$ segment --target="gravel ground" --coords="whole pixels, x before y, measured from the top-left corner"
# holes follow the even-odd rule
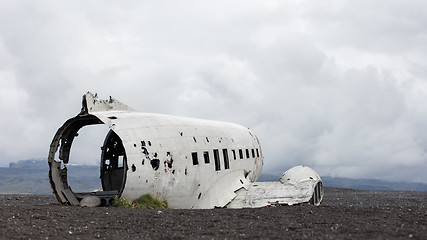
[[[281,239],[285,238],[300,239],[304,238],[317,239],[388,239],[404,238],[427,239],[427,192],[381,191],[366,191],[332,188],[325,188],[325,196],[322,204],[318,207],[307,204],[293,206],[269,207],[254,209],[179,210],[174,209],[160,210],[138,210],[109,207],[90,208],[67,206],[58,204],[52,195],[0,195],[0,239],[167,239]]]

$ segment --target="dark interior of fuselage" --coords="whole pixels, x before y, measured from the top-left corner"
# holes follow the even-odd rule
[[[110,130],[106,137],[106,138],[102,147],[101,160],[100,175],[103,191],[117,191],[121,193],[123,189],[126,178],[127,163],[126,162],[126,153],[122,141],[118,135],[114,131]]]

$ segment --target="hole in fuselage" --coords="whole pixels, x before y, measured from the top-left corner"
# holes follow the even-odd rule
[[[99,191],[102,187],[99,177],[100,152],[100,148],[102,145],[106,135],[109,130],[105,125],[91,125],[79,129],[77,138],[75,137],[71,148],[69,162],[65,164],[62,162],[62,168],[67,167],[67,182],[74,192],[86,192]]]
[[[158,159],[152,159],[151,161],[151,165],[154,170],[158,170],[160,165],[160,160]]]

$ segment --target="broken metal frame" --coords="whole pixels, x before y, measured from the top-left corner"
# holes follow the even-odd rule
[[[84,95],[83,99],[81,112],[76,116],[68,120],[59,128],[54,137],[51,144],[48,159],[49,169],[49,180],[54,195],[59,202],[74,205],[79,205],[80,200],[87,196],[96,196],[100,198],[102,205],[110,205],[115,197],[120,195],[121,191],[123,190],[124,184],[118,189],[114,190],[112,189],[101,191],[74,193],[69,185],[67,180],[68,170],[66,166],[69,161],[71,146],[75,137],[78,136],[78,132],[82,127],[91,125],[104,124],[98,117],[89,113],[87,103],[87,97],[92,95]],[[104,169],[104,162],[101,162],[100,173],[100,178],[103,179]],[[122,184],[125,182],[126,174],[123,174]],[[111,130],[104,141],[107,141],[112,131]],[[58,157],[59,161],[54,160],[59,149]],[[102,181],[103,189],[105,189],[104,185],[104,181]],[[127,106],[123,109],[129,109]],[[103,156],[106,153],[103,150]],[[114,102],[111,98],[109,101]],[[126,166],[126,162],[122,165]],[[125,166],[123,171],[126,171]]]

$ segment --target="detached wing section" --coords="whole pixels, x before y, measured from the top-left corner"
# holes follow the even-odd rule
[[[227,205],[227,208],[252,208],[276,205],[291,205],[303,203],[310,203],[314,205],[319,205],[323,197],[323,191],[321,177],[312,169],[305,166],[297,166],[285,172],[280,179],[280,181],[274,182],[256,182],[251,185],[248,190],[244,189],[243,188],[236,192],[237,196]]]

